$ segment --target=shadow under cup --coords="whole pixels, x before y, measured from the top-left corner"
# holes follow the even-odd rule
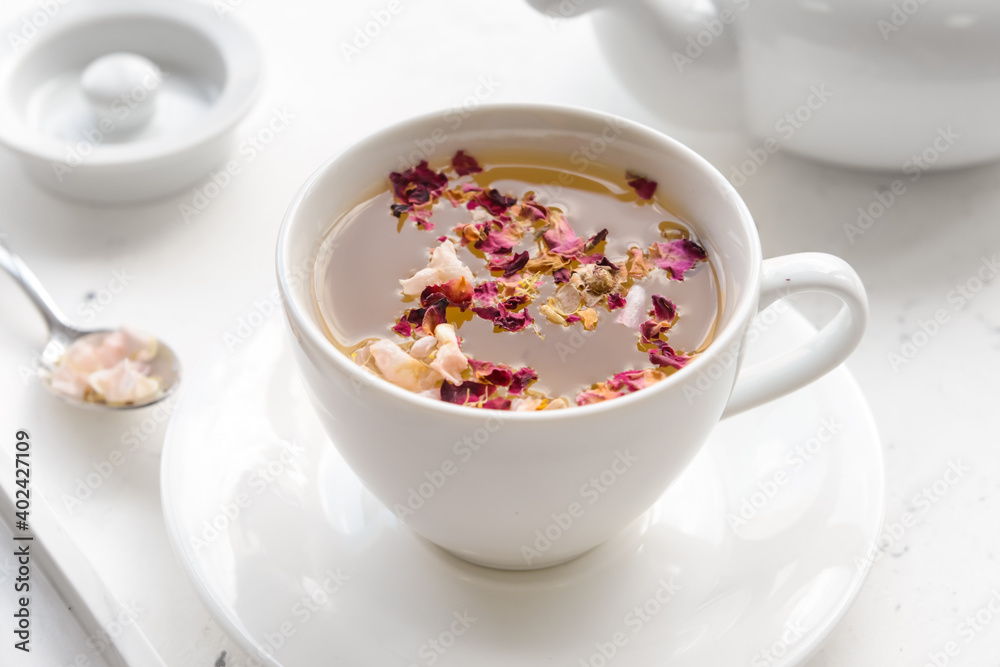
[[[295,357],[314,406],[331,440],[368,489],[417,533],[467,561],[507,569],[533,569],[567,561],[609,539],[649,508],[693,458],[719,419],[735,382],[747,327],[756,311],[762,259],[756,228],[742,200],[724,177],[694,152],[666,136],[625,120],[579,109],[525,105],[481,106],[460,123],[435,115],[410,120],[365,139],[326,163],[301,190],[286,215],[278,243],[278,277],[295,343]],[[659,183],[657,192],[674,214],[693,224],[712,259],[724,298],[715,339],[705,352],[680,371],[654,386],[605,403],[549,412],[515,413],[467,408],[414,395],[360,369],[327,339],[313,290],[312,271],[320,245],[333,222],[367,195],[387,186],[387,175],[405,160],[445,161],[461,148],[473,155],[498,148],[564,154],[581,168],[591,156],[603,164],[641,172]],[[334,248],[332,259],[350,248]]]

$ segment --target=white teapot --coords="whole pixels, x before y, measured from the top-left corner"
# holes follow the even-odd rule
[[[1000,3],[988,0],[644,0],[529,0],[530,4],[556,21],[591,11],[600,44],[621,79],[642,103],[673,121],[706,128],[744,127],[759,138],[762,156],[784,148],[803,155],[849,166],[912,172],[966,165],[1000,158]]]

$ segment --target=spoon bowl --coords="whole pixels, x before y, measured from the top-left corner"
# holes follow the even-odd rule
[[[157,338],[156,356],[146,363],[150,366],[149,376],[160,379],[160,391],[146,400],[126,403],[111,403],[83,400],[56,390],[51,383],[60,359],[73,344],[79,341],[98,343],[102,338],[115,332],[115,329],[82,329],[69,322],[35,276],[22,260],[0,241],[0,267],[12,276],[36,307],[45,320],[49,331],[49,337],[39,370],[39,376],[45,388],[62,400],[75,406],[93,409],[127,410],[151,406],[165,399],[175,391],[180,382],[181,373],[179,360],[171,348]]]

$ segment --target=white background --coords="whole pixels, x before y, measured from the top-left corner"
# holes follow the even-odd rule
[[[617,82],[596,48],[589,18],[553,23],[518,2],[407,0],[385,30],[349,62],[339,47],[386,2],[242,1],[231,13],[257,33],[266,54],[267,80],[263,97],[239,131],[241,137],[255,136],[281,108],[295,118],[205,210],[186,223],[178,207],[193,200],[191,191],[148,205],[113,208],[89,207],[60,199],[34,186],[8,152],[0,152],[0,232],[41,278],[70,316],[85,324],[111,326],[127,322],[158,333],[177,349],[187,368],[194,368],[273,285],[273,247],[282,214],[301,182],[339,148],[400,118],[485,101],[539,101],[582,105],[620,114],[659,128],[692,146],[728,175],[760,141],[738,134],[687,131],[641,108]],[[887,470],[887,526],[910,513],[916,521],[888,544],[860,598],[809,666],[922,665],[954,639],[961,653],[948,664],[994,666],[1000,653],[1000,617],[966,641],[957,634],[957,625],[986,605],[1000,586],[1000,446],[1000,294],[991,280],[959,310],[947,296],[1000,250],[1000,168],[995,165],[920,177],[864,235],[850,242],[844,228],[896,175],[850,171],[777,153],[740,190],[760,228],[765,257],[811,249],[841,255],[857,269],[870,292],[871,328],[848,365],[869,398],[883,441]],[[211,665],[222,649],[238,652],[207,615],[173,559],[159,513],[158,460],[163,424],[90,497],[70,510],[63,498],[120,444],[122,435],[147,416],[80,412],[62,405],[19,374],[46,340],[43,323],[9,280],[0,277],[0,448],[9,453],[16,429],[30,428],[35,448],[35,485],[100,575],[115,583],[119,604],[135,603],[144,610],[137,621],[169,665]],[[54,596],[37,593],[38,632],[31,662],[10,654],[12,592],[6,580],[0,584],[0,664],[67,665],[87,651],[79,630],[67,630]],[[106,289],[116,270],[130,276],[127,287],[89,323],[82,314],[86,295]],[[894,367],[890,359],[940,309],[948,320],[907,363]],[[914,497],[947,472],[951,461],[971,469],[926,509]],[[6,0],[0,10],[3,23],[38,4],[22,0]],[[152,581],[169,581],[169,595],[154,598]],[[822,320],[822,304],[807,311]],[[10,51],[5,30],[0,50]]]

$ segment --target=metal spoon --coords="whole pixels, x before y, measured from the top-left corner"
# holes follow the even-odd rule
[[[75,341],[88,337],[98,338],[113,332],[113,329],[83,330],[71,324],[59,309],[36,277],[18,256],[8,249],[4,243],[0,241],[0,266],[12,276],[42,315],[48,327],[50,337],[45,350],[65,351]],[[130,409],[150,406],[168,397],[178,386],[180,379],[180,364],[174,352],[157,338],[157,355],[150,363],[150,375],[161,378],[161,392],[143,403],[115,405],[81,400],[58,392],[51,385],[51,375],[55,361],[47,359],[50,355],[43,355],[42,364],[39,374],[44,384],[53,394],[74,405],[87,408]]]

